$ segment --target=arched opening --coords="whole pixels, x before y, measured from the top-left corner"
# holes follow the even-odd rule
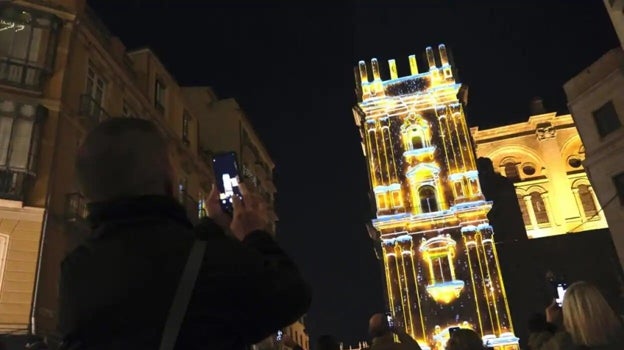
[[[419,135],[414,135],[412,138],[411,142],[412,144],[412,149],[420,149],[424,147],[423,140],[421,136]]]
[[[523,221],[526,227],[531,225],[531,221],[527,206],[523,196],[519,195],[517,195],[518,201],[522,216]]]
[[[546,207],[541,194],[537,191],[533,191],[530,195],[534,213],[536,218],[537,224],[545,224],[549,223],[549,219]]]
[[[437,204],[435,188],[431,186],[424,186],[419,189],[420,206],[423,213],[426,213],[438,211],[438,206]]]
[[[515,182],[520,180],[520,177],[517,164],[511,160],[504,163],[504,167],[505,177],[506,177],[510,180]]]
[[[593,196],[590,190],[588,185],[578,185],[578,193],[582,206],[584,213],[586,218],[592,218],[597,214],[597,210]]]

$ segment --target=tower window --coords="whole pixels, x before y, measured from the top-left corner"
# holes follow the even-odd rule
[[[423,141],[421,136],[417,135],[412,137],[412,148],[414,149],[418,149],[423,148]]]
[[[454,183],[456,195],[458,197],[463,197],[464,195],[464,194],[461,182],[460,183],[459,181]]]
[[[419,189],[420,204],[422,212],[426,213],[438,211],[436,196],[434,187],[430,186],[424,186]]]
[[[386,193],[378,193],[376,196],[377,200],[377,204],[378,210],[382,210],[387,209],[388,206]]]
[[[578,193],[582,206],[584,213],[586,218],[590,218],[594,217],[597,213],[597,209],[594,200],[593,196],[587,185],[579,185],[578,188]]]
[[[529,195],[531,196],[531,201],[536,220],[538,224],[545,224],[549,223],[549,219],[545,204],[543,200],[542,195],[538,192],[533,192]]]
[[[400,191],[394,191],[392,192],[392,196],[393,206],[396,207],[400,207],[403,205],[402,203]]]

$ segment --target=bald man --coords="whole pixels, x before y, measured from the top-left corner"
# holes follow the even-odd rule
[[[102,123],[88,134],[77,155],[76,174],[82,193],[88,198],[89,220],[93,229],[86,242],[68,255],[61,266],[59,325],[67,349],[135,349],[158,349],[166,318],[191,247],[197,235],[208,243],[186,316],[177,339],[176,349],[242,349],[269,336],[277,330],[293,323],[307,311],[310,303],[310,294],[295,265],[264,229],[267,223],[267,216],[256,196],[245,192],[245,203],[236,200],[233,219],[221,210],[217,191],[213,190],[208,199],[208,216],[194,230],[186,215],[186,211],[174,198],[173,173],[168,155],[167,144],[154,124],[143,119],[113,118]]]
[[[391,328],[387,320],[387,315],[380,313],[372,315],[369,321],[369,332],[372,338],[371,350],[421,350],[421,349],[417,342],[401,329],[399,327]],[[395,333],[401,342],[397,343],[394,340]]]

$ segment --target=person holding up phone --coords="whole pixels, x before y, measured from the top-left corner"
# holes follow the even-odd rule
[[[243,349],[268,337],[277,330],[293,323],[308,310],[311,298],[309,289],[293,262],[266,231],[267,216],[259,197],[241,186],[243,200],[237,195],[232,200],[232,213],[224,212],[220,204],[220,191],[214,187],[207,202],[208,214],[194,229],[188,218],[185,210],[174,196],[172,167],[168,155],[167,145],[156,125],[146,119],[130,118],[112,118],[98,125],[88,134],[77,155],[76,172],[81,191],[88,198],[89,218],[93,231],[85,243],[70,253],[62,263],[59,292],[59,332],[63,335],[65,349],[157,350],[192,246],[196,246],[196,238],[206,241],[206,247],[188,306],[175,345],[175,349]]]

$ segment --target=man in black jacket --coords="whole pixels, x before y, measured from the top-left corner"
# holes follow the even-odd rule
[[[90,200],[89,211],[93,232],[87,241],[67,256],[61,267],[59,325],[69,344],[79,344],[78,349],[157,349],[172,300],[191,247],[196,236],[208,242],[203,262],[175,349],[240,349],[257,342],[295,321],[308,310],[310,302],[310,293],[296,266],[264,229],[268,221],[262,206],[253,194],[247,193],[244,202],[237,201],[233,218],[223,213],[219,205],[218,193],[213,189],[208,201],[209,215],[194,230],[182,206],[174,199],[172,170],[166,143],[153,123],[139,119],[114,118],[100,124],[89,134],[78,152],[76,164],[76,174],[83,194]]]

